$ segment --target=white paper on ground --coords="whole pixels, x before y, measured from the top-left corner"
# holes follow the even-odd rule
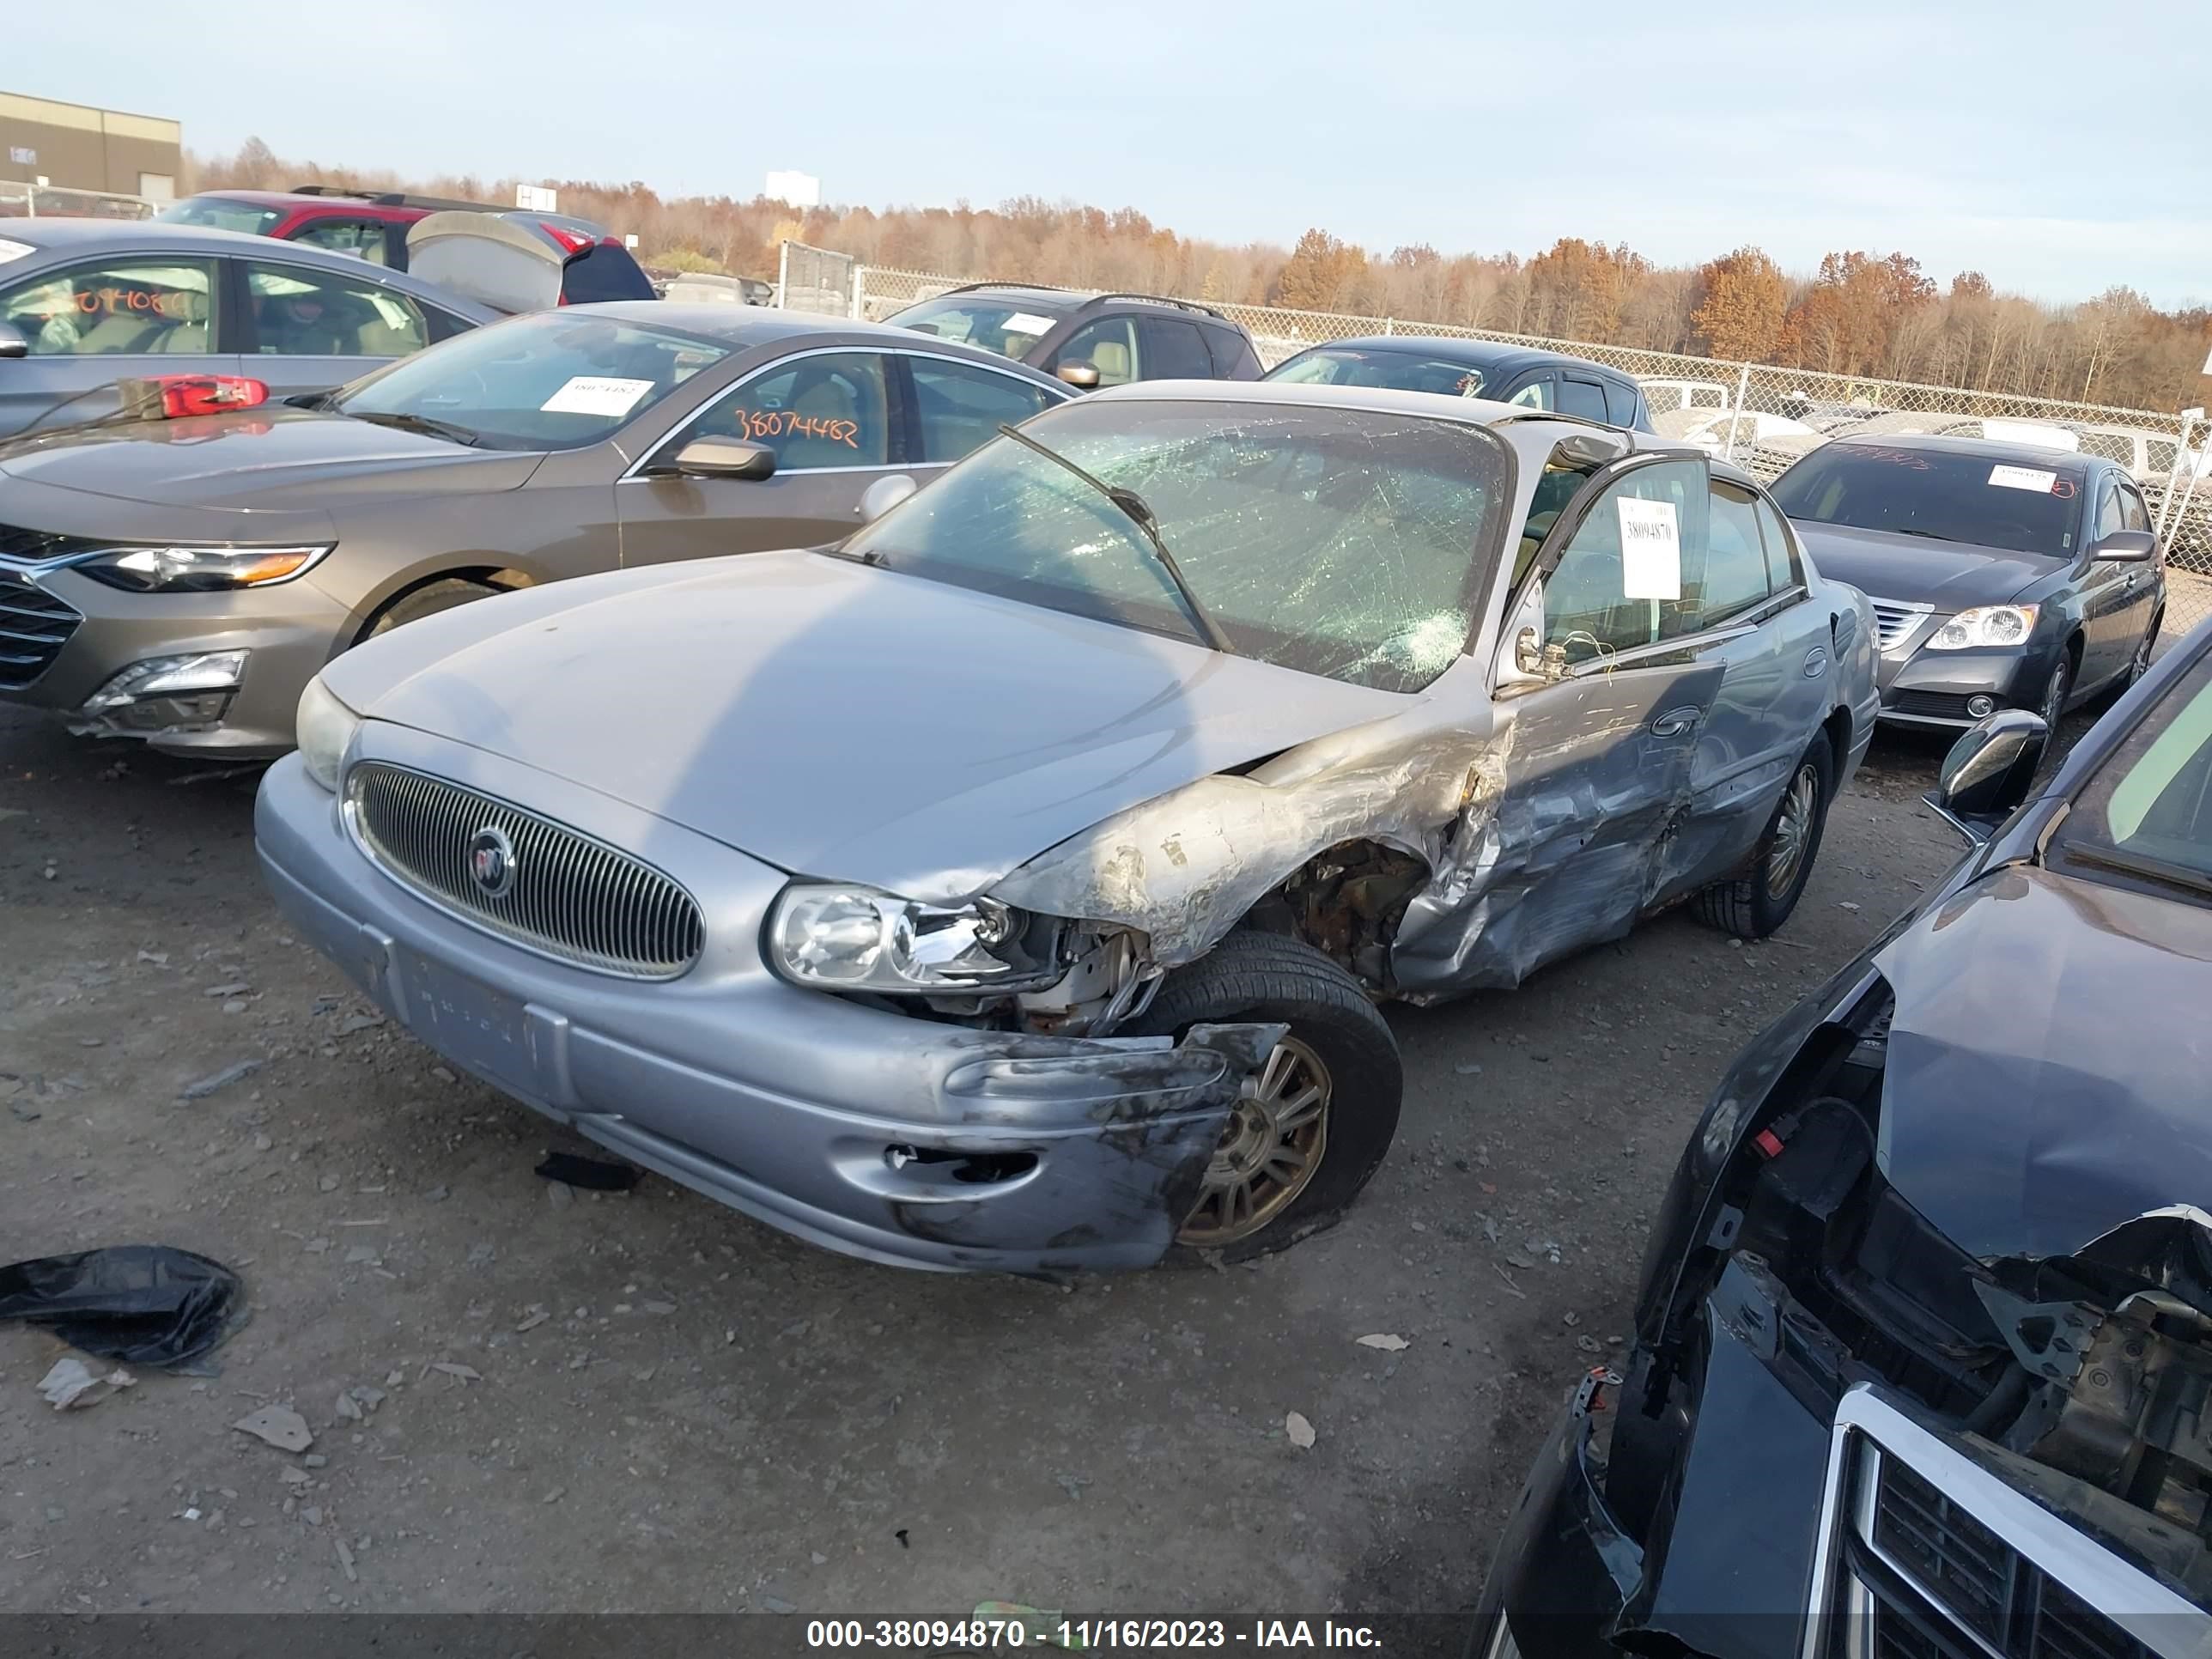
[[[579,376],[571,378],[540,406],[541,412],[557,412],[611,416],[624,416],[655,384],[648,380]]]
[[[2051,494],[2058,477],[2055,471],[2006,465],[1993,465],[1988,482],[1991,486],[2017,489],[2041,494]]]
[[[1616,498],[1622,546],[1624,596],[1628,599],[1678,600],[1680,596],[1680,553],[1675,504],[1623,496]]]

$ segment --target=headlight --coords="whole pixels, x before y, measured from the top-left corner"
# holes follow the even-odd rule
[[[325,789],[336,792],[342,758],[361,722],[358,715],[341,702],[318,676],[310,681],[301,696],[295,720],[296,741],[308,775]]]
[[[1968,609],[1955,615],[1938,629],[1923,648],[1939,650],[2018,646],[2025,642],[2032,633],[2039,608],[2034,605],[2002,605]]]
[[[767,921],[766,943],[771,963],[782,975],[799,983],[827,989],[896,994],[969,994],[986,989],[1012,989],[1048,981],[1056,973],[1048,948],[1040,958],[1030,947],[1030,919],[988,898],[955,908],[921,904],[866,886],[797,883],[781,894]]]
[[[177,546],[114,548],[78,561],[73,568],[109,586],[131,592],[218,592],[264,586],[290,580],[309,569],[331,550],[331,544],[283,547],[242,548]]]

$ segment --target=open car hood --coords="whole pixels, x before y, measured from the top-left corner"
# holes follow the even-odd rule
[[[412,624],[338,658],[324,674],[332,691],[356,711],[480,746],[647,809],[790,872],[868,883],[919,899],[952,899],[981,891],[1036,854],[1115,812],[1211,774],[1405,708],[1415,700],[1214,653],[1199,646],[825,556],[794,550],[587,578],[483,602]]]
[[[2212,1030],[2202,1018],[2146,1011],[2212,1009],[2212,909],[2023,866],[2008,866],[1982,877],[1922,916],[1875,958],[1896,993],[1884,1082],[1880,1152],[1886,1178],[1932,1224],[1975,1258],[2064,1256],[2136,1218],[2178,1200],[2212,1200]]]

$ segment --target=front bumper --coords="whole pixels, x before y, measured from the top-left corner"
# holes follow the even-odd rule
[[[1819,1536],[1833,1411],[1817,1377],[1834,1358],[1822,1332],[1747,1257],[1727,1268],[1704,1307],[1705,1360],[1664,1493],[1640,1540],[1617,1513],[1607,1489],[1607,1469],[1594,1456],[1593,1419],[1571,1404],[1534,1465],[1479,1604],[1474,1643],[1484,1642],[1501,1613],[1523,1659],[1620,1659],[1620,1651],[1692,1650],[1725,1659],[1799,1659]]]
[[[2052,646],[2033,641],[2027,645],[2011,648],[1930,652],[1922,648],[1877,659],[1876,683],[1881,696],[1881,720],[1898,725],[1933,729],[1965,729],[1980,717],[1966,711],[1968,698],[1988,696],[1996,706],[2038,708],[2055,659]]]
[[[296,579],[258,589],[214,593],[131,593],[116,590],[66,567],[12,574],[81,616],[51,661],[24,685],[0,688],[0,698],[73,717],[115,674],[149,659],[243,650],[249,653],[240,684],[217,720],[138,731],[98,714],[82,717],[82,728],[94,734],[136,737],[168,753],[240,757],[281,753],[293,746],[295,708],[304,686],[340,647],[352,622],[349,612],[308,579]]]
[[[1161,1259],[1194,1197],[1244,1076],[1281,1035],[1278,1025],[1197,1027],[1177,1045],[1166,1039],[1059,1039],[976,1030],[888,1012],[785,984],[758,960],[758,927],[785,876],[720,844],[620,803],[478,751],[371,721],[356,748],[552,815],[662,868],[693,893],[707,919],[707,952],[680,980],[640,983],[572,967],[484,934],[391,878],[358,850],[335,803],[291,757],[264,777],[255,816],[262,868],[282,910],[395,1018],[451,1062],[623,1156],[799,1237],[873,1261],[929,1268],[1039,1272],[1146,1267]]]

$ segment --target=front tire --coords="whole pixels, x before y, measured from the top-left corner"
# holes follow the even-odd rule
[[[1773,934],[1787,921],[1802,896],[1820,848],[1834,784],[1835,756],[1826,735],[1818,736],[1794,769],[1773,814],[1742,871],[1698,892],[1692,902],[1699,919],[1741,939],[1759,939]]]
[[[1241,931],[1226,936],[1207,956],[1171,974],[1146,1015],[1126,1028],[1130,1035],[1182,1035],[1195,1024],[1284,1022],[1289,1033],[1244,1086],[1190,1212],[1182,1221],[1169,1260],[1244,1260],[1279,1250],[1334,1224],[1378,1168],[1395,1136],[1404,1089],[1401,1059],[1390,1028],[1356,980],[1328,956],[1298,940],[1270,933]]]
[[[2072,652],[2063,650],[2045,687],[2037,711],[2045,721],[2050,738],[2054,741],[2071,695],[2075,670]]]
[[[489,584],[462,578],[446,578],[429,581],[399,596],[380,611],[363,632],[362,640],[374,638],[406,623],[500,593],[505,590]]]

